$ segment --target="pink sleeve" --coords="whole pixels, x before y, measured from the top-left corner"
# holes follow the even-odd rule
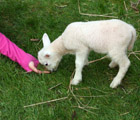
[[[0,53],[8,57],[12,60],[16,62],[20,65],[21,65],[22,68],[28,72],[32,71],[29,67],[29,62],[31,61],[35,62],[34,63],[36,67],[39,63],[39,62],[36,58],[29,54],[25,52],[21,49],[15,44],[12,42],[5,36],[1,33],[0,34]]]

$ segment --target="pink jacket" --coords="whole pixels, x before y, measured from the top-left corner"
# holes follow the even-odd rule
[[[0,53],[8,57],[12,60],[16,62],[20,65],[21,65],[22,68],[28,72],[32,71],[29,67],[29,62],[32,61],[33,61],[36,67],[38,67],[36,66],[40,63],[39,62],[36,58],[29,54],[25,52],[8,39],[6,36],[1,33],[0,34]]]

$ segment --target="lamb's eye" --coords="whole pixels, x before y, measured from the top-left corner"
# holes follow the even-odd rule
[[[48,66],[48,63],[44,64],[47,66]]]

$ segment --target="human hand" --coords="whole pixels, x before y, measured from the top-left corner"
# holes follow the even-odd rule
[[[35,66],[33,61],[32,61],[30,62],[29,63],[29,68],[33,70],[35,72],[40,74],[43,73],[47,73],[47,74],[51,72],[47,71],[44,71],[38,70]]]

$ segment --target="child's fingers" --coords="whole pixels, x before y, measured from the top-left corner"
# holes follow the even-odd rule
[[[32,66],[31,69],[35,72],[41,74],[43,72],[39,70],[34,66]]]
[[[37,68],[33,70],[35,72],[40,74],[45,73],[47,74],[51,72],[47,71],[44,71],[38,70]]]
[[[35,68],[31,70],[35,71],[34,72],[41,74],[41,71],[40,71]]]
[[[41,71],[42,73],[46,73],[47,74],[51,72],[49,71]]]
[[[29,64],[30,69],[31,69],[35,72],[39,74],[44,73],[48,74],[49,73],[51,72],[47,71],[43,71],[39,70],[35,67],[34,62],[31,61]]]

